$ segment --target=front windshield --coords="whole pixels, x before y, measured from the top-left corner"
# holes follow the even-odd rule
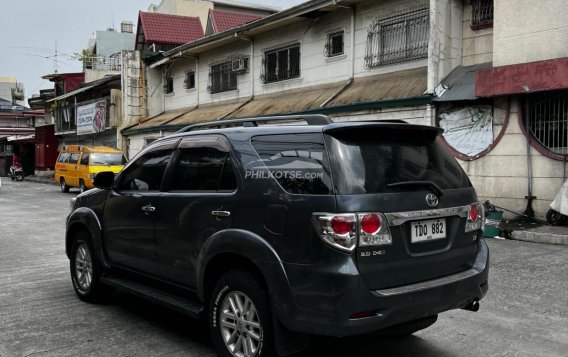
[[[91,162],[91,166],[110,166],[125,165],[127,161],[125,157],[122,153],[92,153],[90,158]]]

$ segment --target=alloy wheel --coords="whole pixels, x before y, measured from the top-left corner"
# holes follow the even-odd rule
[[[78,284],[82,290],[88,290],[91,286],[93,275],[93,268],[91,255],[89,250],[86,244],[82,243],[78,247],[76,251],[75,260],[75,272]]]
[[[237,291],[233,291],[226,296],[222,305],[220,320],[221,335],[226,346],[233,356],[238,357],[250,357],[258,355],[262,340],[262,329],[256,308],[251,299],[244,293]]]

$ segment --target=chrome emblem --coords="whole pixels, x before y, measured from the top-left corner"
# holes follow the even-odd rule
[[[434,194],[431,193],[426,195],[426,202],[430,207],[434,207],[438,206],[439,202],[438,196]]]

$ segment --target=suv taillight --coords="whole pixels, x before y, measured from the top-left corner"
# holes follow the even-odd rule
[[[478,230],[483,229],[484,215],[484,206],[479,202],[471,204],[468,210],[466,223],[465,228],[465,232],[467,233]]]
[[[320,213],[313,214],[313,223],[321,239],[326,243],[333,247],[346,252],[351,252],[356,248],[358,241],[360,246],[374,246],[391,244],[392,240],[386,219],[381,213],[336,214]]]

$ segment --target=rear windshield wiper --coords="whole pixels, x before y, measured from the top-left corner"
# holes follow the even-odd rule
[[[425,187],[429,188],[433,191],[439,196],[443,196],[443,192],[439,186],[435,183],[431,181],[403,181],[405,182],[400,182],[388,184],[387,186],[388,188],[407,187]]]

